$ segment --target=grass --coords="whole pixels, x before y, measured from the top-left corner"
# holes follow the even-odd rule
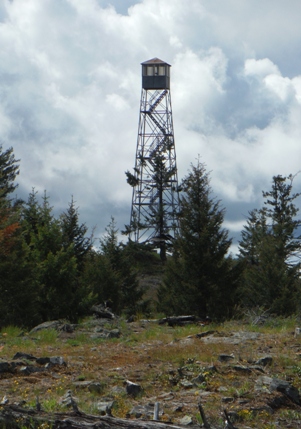
[[[48,356],[63,356],[68,366],[52,367],[51,372],[37,373],[27,376],[12,374],[2,378],[0,386],[0,397],[7,393],[10,400],[25,400],[28,407],[35,407],[37,395],[44,410],[48,412],[62,411],[65,407],[59,402],[69,389],[77,401],[80,410],[89,413],[97,413],[97,403],[105,399],[114,401],[113,415],[117,417],[126,417],[135,403],[148,403],[159,399],[165,409],[164,420],[172,420],[176,423],[186,414],[193,416],[195,422],[200,421],[197,411],[197,403],[201,399],[207,416],[211,423],[221,427],[221,412],[224,407],[236,411],[241,425],[246,423],[249,427],[272,428],[277,418],[287,418],[289,422],[300,419],[300,412],[293,409],[281,409],[273,415],[263,415],[249,411],[253,408],[262,404],[265,393],[258,394],[255,390],[256,380],[261,374],[254,371],[249,375],[238,373],[232,368],[234,364],[249,366],[261,356],[273,355],[273,364],[265,369],[265,375],[289,380],[296,388],[301,388],[301,367],[299,359],[300,339],[293,336],[296,318],[271,320],[265,325],[259,327],[237,321],[229,321],[221,326],[213,325],[208,326],[190,325],[172,328],[154,323],[146,323],[142,319],[132,324],[118,321],[106,327],[110,329],[118,327],[122,333],[121,339],[101,340],[92,340],[86,330],[87,326],[93,331],[93,322],[88,320],[72,335],[62,335],[54,330],[42,331],[29,335],[14,327],[2,328],[0,335],[0,356],[2,360],[11,359],[16,352],[25,352],[37,357]],[[205,342],[195,335],[209,330],[218,331],[222,339],[224,334],[230,338],[232,332],[259,332],[258,340],[248,340],[238,344],[223,342]],[[125,394],[124,385],[126,379],[142,384],[143,392],[139,398],[133,399]],[[164,398],[160,400],[160,395],[171,393],[176,401],[184,404],[182,411],[175,412]],[[99,393],[75,385],[80,381],[97,381],[102,385]],[[182,380],[191,380],[203,373],[204,381],[189,389],[181,385]],[[236,357],[231,363],[223,364],[218,361],[219,354],[232,354]],[[234,398],[230,404],[224,404],[222,400],[224,396]],[[210,369],[212,365],[217,366],[217,371]],[[33,363],[23,362],[28,365]]]

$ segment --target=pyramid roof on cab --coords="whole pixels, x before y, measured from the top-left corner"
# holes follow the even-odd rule
[[[171,65],[167,63],[156,57],[155,58],[148,60],[140,64],[144,65],[157,64],[167,64],[169,66]]]

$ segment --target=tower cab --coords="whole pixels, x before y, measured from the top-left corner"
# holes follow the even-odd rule
[[[142,88],[148,90],[148,89],[152,90],[161,89],[170,89],[170,65],[161,60],[157,58],[152,59],[142,63]]]

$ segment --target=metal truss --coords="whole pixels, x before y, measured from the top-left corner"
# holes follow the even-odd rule
[[[134,172],[135,179],[133,188],[131,218],[131,229],[130,238],[137,242],[169,242],[176,236],[178,228],[177,216],[179,209],[178,183],[176,159],[170,91],[168,89],[158,90],[142,89],[135,165]]]

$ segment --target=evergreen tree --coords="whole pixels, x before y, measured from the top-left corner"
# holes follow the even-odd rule
[[[244,262],[244,268],[240,290],[241,303],[248,307],[259,306],[268,309],[273,313],[285,315],[294,313],[298,308],[300,281],[299,273],[300,267],[300,254],[301,244],[298,232],[301,222],[296,217],[298,209],[295,205],[295,200],[299,197],[299,193],[292,194],[293,176],[283,177],[279,175],[273,177],[272,189],[268,192],[263,192],[264,202],[264,207],[259,210],[254,210],[250,212],[247,224],[242,232],[242,239],[239,245],[239,259]]]
[[[21,230],[20,228],[14,233],[13,245],[10,249],[10,253],[5,255],[0,255],[0,327],[15,325],[25,327],[31,327],[42,321],[39,312],[39,301],[37,285],[32,277],[32,266],[28,262],[29,249],[24,247],[22,241]]]
[[[166,154],[170,149],[170,142],[167,137],[159,146],[149,153],[149,176],[151,185],[147,186],[140,181],[141,170],[135,166],[133,174],[126,170],[127,183],[134,188],[141,186],[138,191],[140,195],[151,188],[153,192],[146,197],[144,201],[148,200],[147,209],[141,210],[140,215],[134,210],[131,217],[131,221],[130,225],[126,225],[123,234],[129,235],[138,230],[146,230],[150,229],[152,231],[153,247],[159,248],[161,261],[165,263],[167,250],[172,247],[172,237],[169,230],[176,228],[173,224],[178,213],[175,213],[176,207],[172,208],[170,205],[171,201],[167,202],[170,198],[170,191],[172,180],[176,175],[176,167],[169,167],[167,161]],[[146,162],[141,154],[141,158],[142,164]]]
[[[294,176],[283,177],[279,175],[273,177],[272,189],[268,192],[263,192],[263,197],[265,198],[266,214],[269,221],[269,226],[271,234],[274,236],[277,242],[277,255],[289,265],[291,265],[291,260],[294,265],[294,258],[300,257],[301,241],[300,231],[298,234],[298,229],[301,225],[301,219],[296,219],[299,209],[295,206],[295,201],[301,194],[301,193],[292,193],[292,191]]]
[[[62,235],[59,222],[53,215],[53,208],[49,204],[49,198],[45,191],[42,200],[42,204],[39,203],[37,197],[37,192],[33,189],[29,195],[28,200],[23,206],[22,215],[22,223],[23,233],[26,243],[32,250],[33,254],[37,259],[39,261],[46,259],[49,253],[55,253],[62,247]]]
[[[220,208],[220,202],[212,197],[209,176],[203,164],[198,160],[197,164],[191,166],[191,170],[182,182],[182,188],[181,209],[179,221],[180,225],[180,235],[175,241],[173,256],[167,265],[164,281],[158,292],[159,302],[159,309],[169,314],[174,313],[192,313],[203,317],[207,316],[221,318],[228,316],[234,301],[235,292],[234,288],[235,280],[231,261],[226,257],[231,241],[228,237],[228,233],[222,226],[224,218],[224,209]]]
[[[125,246],[118,242],[118,230],[112,217],[110,224],[107,226],[105,235],[100,241],[100,251],[91,251],[87,256],[83,273],[80,280],[86,289],[87,295],[87,302],[91,303],[103,303],[110,300],[110,306],[114,312],[119,313],[133,314],[137,312],[143,293],[138,284],[136,272],[133,268],[132,260],[127,251]]]
[[[268,229],[265,209],[259,210],[255,209],[249,212],[249,218],[248,218],[241,234],[242,238],[239,244],[239,249],[240,255],[239,260],[243,267],[242,283],[239,290],[240,294],[240,301],[244,306],[247,305],[252,307],[261,306],[266,299],[263,295],[261,286],[258,282],[257,275],[258,268],[262,257],[262,252],[264,239],[268,237]]]
[[[120,285],[118,272],[114,270],[108,258],[99,252],[92,250],[87,256],[83,272],[80,281],[86,292],[85,297],[85,305],[87,309],[94,304],[102,304],[107,301],[111,302],[110,306],[113,312],[120,312]]]
[[[0,201],[3,203],[10,193],[11,194],[18,186],[15,182],[16,177],[19,173],[19,166],[17,163],[21,160],[16,160],[13,151],[12,147],[4,151],[2,145],[0,145]]]
[[[101,253],[107,260],[112,271],[116,275],[112,278],[117,282],[117,292],[111,298],[118,312],[122,311],[128,314],[132,314],[137,312],[139,303],[141,303],[143,292],[139,287],[137,278],[137,274],[133,269],[132,261],[122,244],[118,242],[118,230],[115,223],[114,218],[112,218],[110,223],[106,229],[106,234],[102,240],[101,238]],[[116,284],[114,281],[114,285],[116,289]]]
[[[29,277],[30,271],[26,261],[26,249],[23,248],[20,221],[20,201],[16,200],[13,201],[10,196],[18,186],[15,182],[16,178],[19,173],[19,160],[15,160],[12,147],[4,151],[0,144],[0,326],[12,324],[27,325],[33,320],[37,320],[35,309],[36,304],[34,292]]]
[[[15,182],[16,177],[19,173],[19,166],[16,162],[20,161],[15,159],[12,147],[3,152],[2,144],[0,146],[0,255],[8,256],[9,252],[13,245],[15,233],[19,226],[18,210],[20,202],[16,201],[13,203],[9,196],[16,188],[18,186]]]
[[[24,239],[24,246],[27,246],[28,252],[27,263],[31,268],[31,280],[35,287],[36,293],[38,297],[38,311],[41,321],[50,320],[56,318],[66,318],[72,321],[76,321],[80,313],[81,300],[83,296],[83,292],[79,286],[78,279],[77,261],[74,252],[74,246],[72,242],[69,246],[66,245],[61,227],[60,221],[53,216],[52,208],[49,204],[49,198],[45,191],[41,205],[37,199],[37,193],[33,190],[30,194],[27,203],[25,203],[22,213],[22,232]]]
[[[245,226],[241,234],[242,238],[239,244],[239,248],[241,257],[245,258],[249,265],[258,265],[260,257],[259,252],[259,244],[262,242],[263,238],[267,236],[268,230],[266,214],[266,210],[264,209],[259,210],[255,209],[249,212],[249,217]]]
[[[66,250],[70,245],[73,245],[73,249],[79,271],[83,270],[86,255],[91,251],[92,247],[92,237],[86,237],[88,229],[85,224],[79,224],[79,215],[78,208],[75,207],[75,203],[72,196],[71,201],[67,210],[61,215],[60,220],[63,237],[63,246]]]

